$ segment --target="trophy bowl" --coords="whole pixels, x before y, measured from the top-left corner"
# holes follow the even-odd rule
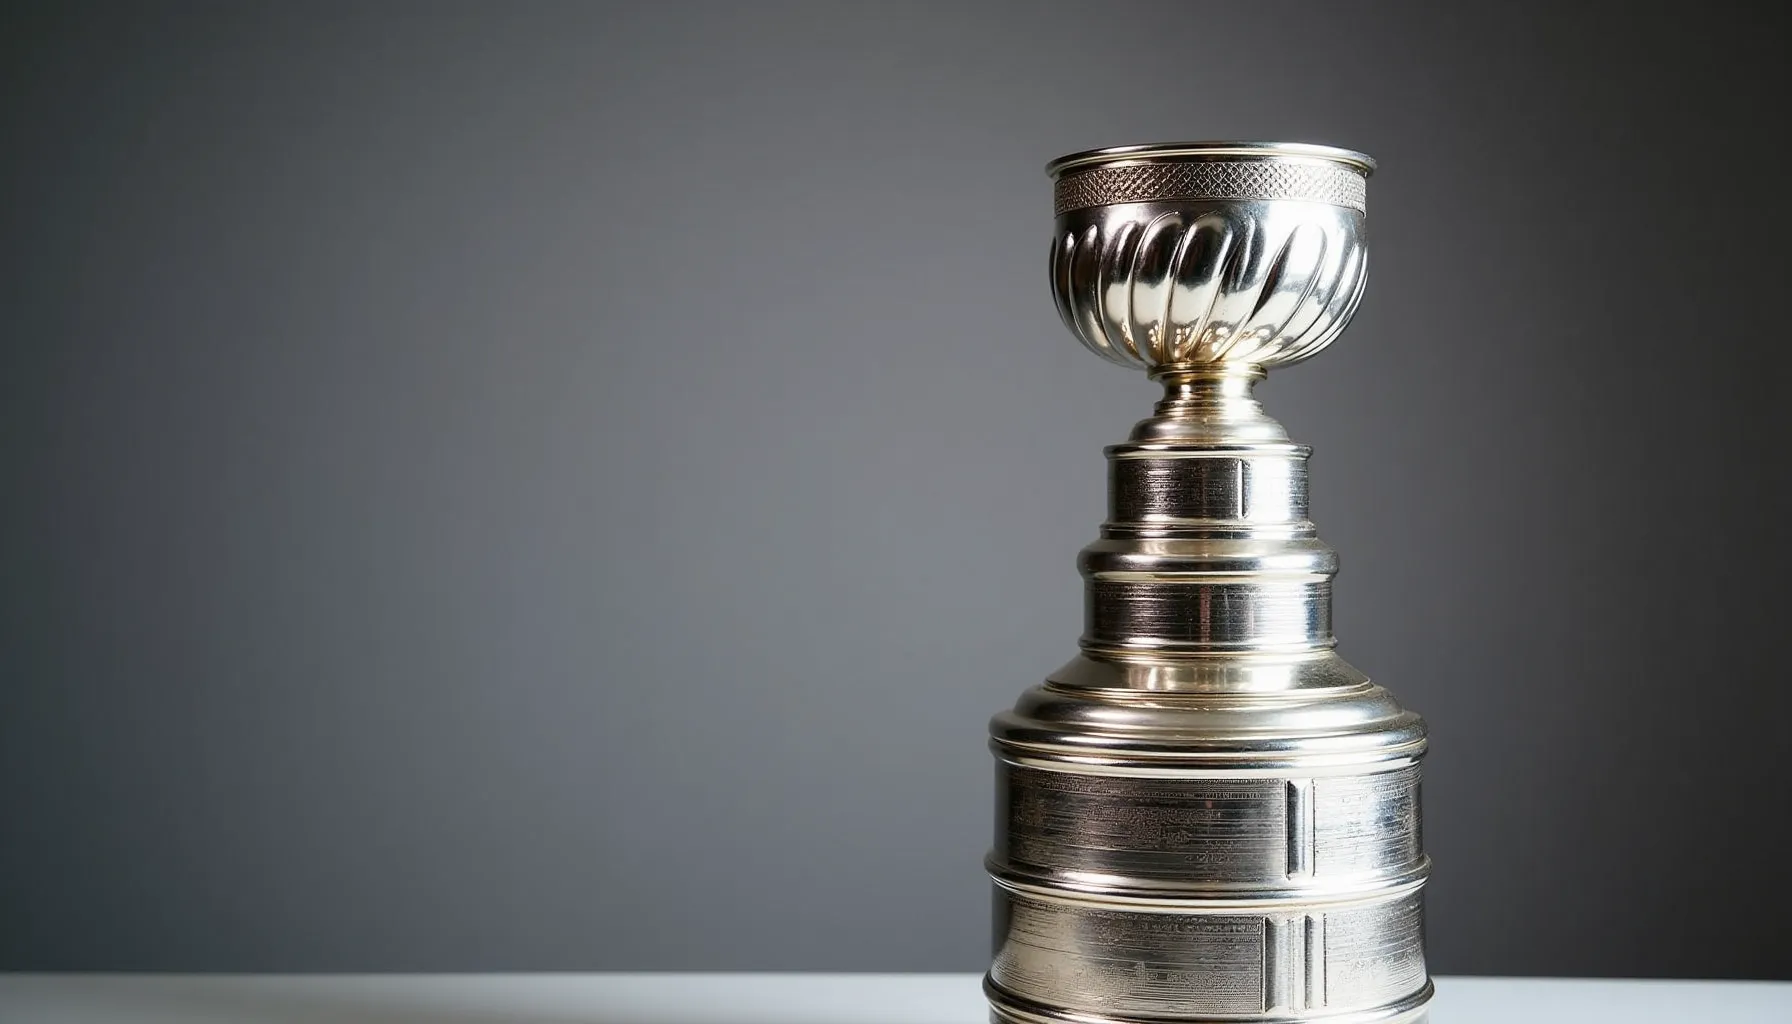
[[[1061,317],[1087,348],[1111,361],[1157,374],[1165,370],[1249,366],[1265,370],[1305,360],[1327,346],[1346,325],[1359,302],[1366,278],[1365,211],[1366,179],[1376,165],[1367,155],[1334,147],[1292,143],[1196,142],[1098,149],[1062,157],[1046,167],[1054,182],[1055,228],[1051,257],[1052,288]]]

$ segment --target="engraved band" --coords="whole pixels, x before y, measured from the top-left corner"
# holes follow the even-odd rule
[[[1258,159],[1107,165],[1072,172],[1056,180],[1054,192],[1055,215],[1092,207],[1133,203],[1184,200],[1295,200],[1329,204],[1365,212],[1366,180],[1361,170],[1337,163]]]

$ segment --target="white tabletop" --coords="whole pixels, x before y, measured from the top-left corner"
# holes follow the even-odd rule
[[[17,1024],[475,1024],[983,1024],[987,1018],[977,976],[970,974],[665,974],[359,975],[257,976],[0,974],[0,1021]],[[1655,981],[1447,977],[1439,979],[1431,1024],[1595,1024],[1599,1022],[1719,1022],[1723,1024],[1792,1023],[1792,982]]]

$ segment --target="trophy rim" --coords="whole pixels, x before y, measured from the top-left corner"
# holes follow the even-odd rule
[[[1376,161],[1365,153],[1327,145],[1310,143],[1245,141],[1225,140],[1146,144],[1098,148],[1073,153],[1056,159],[1047,164],[1044,172],[1055,180],[1068,171],[1101,165],[1160,159],[1226,157],[1286,157],[1318,159],[1346,165],[1368,176],[1376,169]]]

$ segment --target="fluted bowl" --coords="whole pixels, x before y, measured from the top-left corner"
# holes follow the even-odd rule
[[[1365,191],[1374,162],[1365,155],[1332,147],[1283,143],[1204,142],[1111,148],[1075,154],[1051,162],[1056,218],[1051,257],[1052,288],[1061,316],[1086,347],[1111,361],[1155,373],[1166,369],[1248,365],[1267,370],[1309,358],[1332,342],[1354,313],[1366,279]]]

